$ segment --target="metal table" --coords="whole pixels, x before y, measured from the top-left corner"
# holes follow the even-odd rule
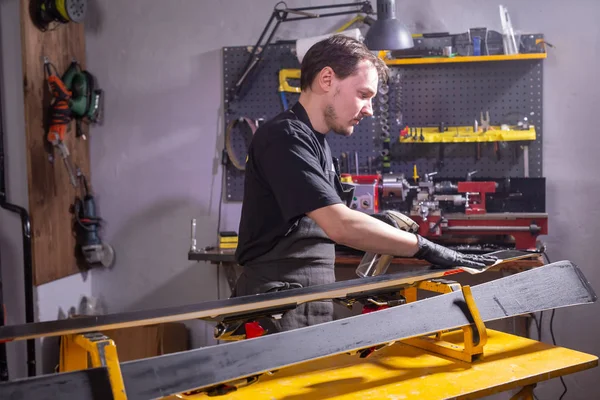
[[[344,355],[333,356],[282,369],[271,375],[263,375],[257,383],[223,396],[222,400],[253,399],[316,399],[343,400],[358,399],[363,400],[388,398],[429,400],[450,398],[455,399],[473,399],[511,390],[524,388],[512,399],[533,400],[532,390],[537,383],[561,376],[597,367],[598,356],[552,345],[494,330],[488,329],[488,341],[484,348],[484,359],[470,363],[438,355],[401,342],[380,350],[365,359]],[[450,333],[443,339],[459,345],[461,333]]]
[[[213,246],[207,246],[207,247],[188,252],[188,260],[197,261],[204,261],[216,264],[224,270],[230,289],[233,290],[239,274],[236,270],[242,268],[236,263],[233,249],[219,249]],[[516,272],[544,265],[542,255],[537,255],[533,254],[531,259],[525,259],[503,264],[495,269],[493,268],[489,270],[494,270],[508,272]],[[339,250],[336,254],[336,267],[342,267],[355,268],[359,263],[363,255],[355,254],[350,254]],[[392,260],[393,265],[417,266],[422,265],[429,265],[425,261],[413,258],[401,258],[397,257]]]

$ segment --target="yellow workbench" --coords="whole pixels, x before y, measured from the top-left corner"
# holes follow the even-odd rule
[[[547,344],[494,330],[488,329],[488,340],[485,346],[483,360],[468,363],[434,354],[400,342],[373,353],[369,358],[361,359],[356,356],[340,355],[301,364],[283,369],[271,375],[263,375],[258,382],[227,395],[216,397],[225,400],[249,399],[288,400],[309,399],[313,400],[382,399],[473,399],[530,385],[556,377],[596,367],[598,363],[597,356]],[[457,344],[461,341],[462,331],[444,335],[443,339]],[[205,394],[179,398],[209,399]]]

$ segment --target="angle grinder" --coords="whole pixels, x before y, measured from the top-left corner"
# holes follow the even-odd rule
[[[99,236],[99,230],[102,219],[97,216],[94,197],[90,190],[85,176],[78,169],[77,173],[82,182],[83,196],[76,199],[70,210],[73,215],[73,229],[75,233],[77,245],[84,259],[88,269],[98,266],[109,268],[113,266],[115,258],[115,253],[113,248],[108,244],[102,242]]]

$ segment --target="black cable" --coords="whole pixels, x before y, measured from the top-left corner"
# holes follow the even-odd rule
[[[543,315],[543,311],[541,311],[538,325],[539,337],[539,341],[542,341],[542,325]]]
[[[555,314],[556,309],[553,309],[552,312],[550,320],[550,331],[552,339],[554,345],[556,345],[556,342],[553,329],[553,322]],[[568,390],[568,389],[564,380],[562,376],[561,375],[560,380],[564,389],[564,390],[559,399],[560,400],[565,396]]]
[[[552,341],[555,346],[557,345],[554,333],[553,326],[554,318],[556,309],[553,309],[551,314],[550,321],[550,330]],[[559,376],[560,380],[564,390],[560,396],[558,400],[562,400],[563,398],[566,394],[568,390],[567,386],[562,376]],[[546,252],[542,253],[546,259],[548,263],[552,263]]]
[[[537,315],[536,317],[535,313],[529,313],[530,317],[534,320],[535,325],[537,329],[538,335],[538,341],[540,341],[541,335],[541,331],[540,326],[538,322]]]

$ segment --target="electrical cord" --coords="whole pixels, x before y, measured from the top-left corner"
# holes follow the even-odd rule
[[[539,324],[537,316],[536,317],[535,313],[529,313],[530,317],[534,320],[536,328],[537,328],[538,336],[538,341],[541,341],[541,325]]]
[[[550,332],[553,344],[557,345],[554,333],[553,326],[553,325],[555,314],[556,309],[553,309],[551,313],[550,322]],[[564,390],[560,396],[558,400],[562,400],[563,398],[566,394],[568,390],[567,386],[562,376],[559,376],[560,380]],[[546,259],[548,263],[552,263],[546,252],[543,252],[543,255]]]

